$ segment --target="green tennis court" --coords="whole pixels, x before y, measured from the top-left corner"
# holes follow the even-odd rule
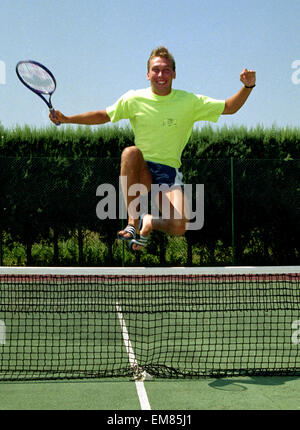
[[[299,267],[287,268],[271,268],[189,269],[156,269],[130,268],[111,273],[111,269],[5,268],[1,271],[0,344],[0,409],[33,409],[135,410],[294,409],[298,408],[296,393],[299,389],[300,359],[298,338],[300,314]]]
[[[217,379],[212,378],[193,380],[176,380],[170,379],[145,381],[144,384],[149,402],[152,411],[159,410],[163,411],[178,410],[182,411],[205,410],[300,410],[299,399],[300,379],[296,377],[258,377],[237,377]],[[142,410],[134,381],[127,379],[98,379],[94,381],[87,381],[15,382],[0,383],[0,410],[92,410],[115,411],[140,411]]]

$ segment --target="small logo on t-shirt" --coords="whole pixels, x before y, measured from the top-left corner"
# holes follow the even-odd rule
[[[163,120],[163,126],[166,127],[176,127],[177,125],[177,121],[176,119],[168,118]]]

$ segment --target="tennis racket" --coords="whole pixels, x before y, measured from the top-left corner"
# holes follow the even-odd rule
[[[16,72],[18,77],[23,84],[32,91],[40,97],[47,105],[53,118],[55,118],[54,109],[51,102],[51,98],[56,88],[56,82],[55,78],[51,72],[43,65],[35,61],[31,61],[21,61],[17,63],[16,68]],[[48,100],[43,96],[49,96]],[[58,122],[57,125],[61,125]]]

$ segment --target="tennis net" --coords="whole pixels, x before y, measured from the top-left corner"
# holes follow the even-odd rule
[[[300,373],[300,267],[208,268],[98,268],[15,268],[1,267],[0,272],[0,380],[15,380],[89,378],[133,376],[139,378],[148,375],[159,377],[216,377],[240,375],[296,375]]]

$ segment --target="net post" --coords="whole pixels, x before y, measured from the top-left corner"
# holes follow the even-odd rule
[[[234,194],[234,159],[232,156],[230,159],[231,183],[231,226],[232,246],[232,263],[233,267],[236,263],[235,242],[235,221]]]
[[[125,204],[125,197],[123,196],[122,187],[122,178],[123,177],[119,176],[119,202],[118,200],[119,206],[119,219],[121,219],[121,230],[124,230],[125,226],[125,222],[124,219],[126,219],[127,212]],[[122,245],[121,266],[121,267],[125,267],[125,241],[120,241],[122,242],[121,247]]]
[[[0,230],[0,266],[3,266],[3,231],[1,227]]]
[[[122,241],[122,267],[125,267],[125,241]],[[122,219],[122,229],[123,231],[125,227],[124,226],[124,222]]]

